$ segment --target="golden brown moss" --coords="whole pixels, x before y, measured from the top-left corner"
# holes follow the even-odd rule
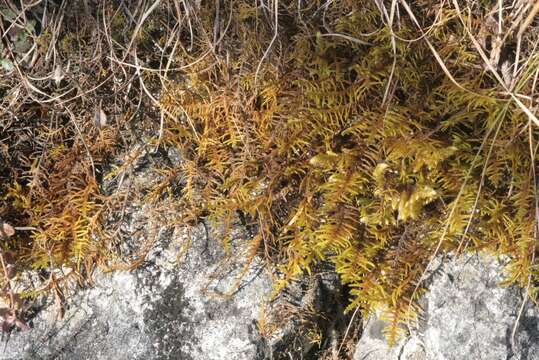
[[[314,269],[318,261],[332,261],[343,282],[351,288],[351,308],[358,306],[366,313],[382,308],[390,324],[388,335],[393,341],[402,329],[398,325],[416,318],[415,300],[422,294],[422,277],[435,252],[483,250],[513,258],[508,269],[512,280],[525,287],[534,268],[536,222],[534,167],[535,146],[530,158],[530,142],[534,146],[538,132],[518,107],[501,93],[491,75],[477,65],[481,63],[452,9],[442,9],[428,36],[460,87],[450,82],[424,40],[403,41],[418,37],[413,23],[403,17],[391,33],[381,22],[375,5],[343,1],[326,6],[297,8],[292,2],[280,2],[282,24],[269,56],[259,62],[273,32],[257,21],[242,21],[232,16],[223,44],[242,44],[237,48],[217,48],[215,56],[209,56],[186,71],[188,84],[172,84],[159,101],[172,117],[167,123],[165,141],[180,147],[186,154],[184,200],[195,216],[208,213],[213,219],[230,224],[239,212],[257,229],[256,245],[279,270],[276,276],[276,289],[285,287],[290,280]],[[240,13],[250,19],[254,10],[244,1],[231,4],[230,14]],[[518,87],[530,87],[530,79],[523,76]],[[328,34],[330,28],[351,38]],[[536,57],[529,65],[536,69]],[[470,21],[480,21],[472,15]]]

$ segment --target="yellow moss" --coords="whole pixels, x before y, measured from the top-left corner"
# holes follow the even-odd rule
[[[513,256],[512,281],[523,284],[531,270],[530,238],[534,219],[530,165],[525,149],[528,139],[522,130],[527,126],[518,109],[501,98],[487,75],[471,63],[478,60],[466,42],[457,43],[449,39],[462,38],[463,28],[449,8],[440,12],[442,27],[433,27],[429,37],[439,53],[451,55],[450,71],[468,92],[448,81],[426,43],[397,41],[394,54],[391,32],[381,26],[377,10],[367,3],[340,1],[327,7],[325,16],[335,29],[361,40],[366,33],[371,46],[337,37],[323,36],[313,15],[317,6],[299,8],[290,2],[280,10],[290,15],[287,31],[280,32],[277,40],[284,45],[270,55],[259,69],[257,84],[253,75],[263,50],[244,39],[272,39],[272,29],[233,17],[225,41],[242,44],[236,51],[230,48],[226,58],[205,59],[185,73],[191,81],[188,92],[181,84],[170,84],[160,101],[166,110],[178,118],[167,121],[166,142],[180,147],[186,155],[185,170],[187,177],[183,200],[193,209],[203,208],[214,218],[230,224],[238,213],[245,214],[247,222],[258,226],[257,236],[268,260],[282,272],[275,288],[282,289],[292,279],[313,270],[319,261],[332,261],[343,282],[351,288],[351,307],[360,306],[365,313],[382,308],[390,325],[386,333],[394,341],[402,331],[401,324],[416,317],[415,301],[424,290],[418,281],[441,239],[441,250],[490,249]],[[415,38],[414,23],[402,19],[396,34],[401,38]],[[250,5],[241,0],[230,7],[245,19],[253,19]],[[392,93],[384,104],[388,84]],[[202,10],[212,13],[211,6]],[[534,140],[539,133],[533,128]]]
[[[402,333],[402,324],[416,317],[415,302],[423,291],[422,276],[435,251],[483,250],[510,256],[508,283],[536,284],[536,207],[535,151],[539,132],[486,69],[451,5],[437,10],[437,20],[423,37],[404,10],[390,29],[375,2],[348,1],[279,1],[278,28],[274,29],[275,14],[249,0],[226,2],[201,2],[195,12],[176,20],[173,30],[159,20],[167,6],[156,8],[135,37],[127,54],[121,56],[133,33],[118,34],[121,26],[134,26],[120,11],[110,20],[117,54],[103,62],[114,67],[126,64],[124,70],[142,74],[141,82],[153,89],[162,84],[158,101],[164,115],[162,136],[152,143],[181,149],[182,162],[157,171],[164,177],[144,199],[156,205],[165,195],[187,214],[184,218],[192,222],[204,216],[223,225],[223,246],[228,247],[232,226],[240,219],[253,233],[245,269],[256,255],[264,256],[276,273],[276,290],[280,290],[305,272],[316,272],[320,262],[331,262],[350,291],[350,309],[358,307],[366,314],[381,309],[390,325],[386,332],[392,341]],[[37,131],[39,150],[26,152],[8,187],[0,189],[8,205],[2,204],[0,215],[7,215],[37,229],[30,238],[11,240],[10,245],[37,268],[68,264],[75,267],[99,254],[104,245],[96,240],[101,230],[102,197],[88,154],[99,164],[116,143],[114,130],[85,127],[78,133],[67,120],[55,129]],[[532,94],[539,59],[532,55],[513,89],[520,94]],[[63,53],[72,53],[89,40],[87,35],[65,34],[58,47]],[[420,0],[412,6],[421,23],[432,23],[432,4]],[[104,179],[111,180],[127,172],[141,153],[136,151]],[[459,87],[449,80],[433,53],[434,47]],[[178,177],[183,180],[180,198],[175,200],[171,184]],[[469,24],[480,24],[484,15],[479,11],[469,13]],[[169,72],[147,70],[157,62],[171,65]],[[97,67],[98,81],[110,75],[109,68]],[[135,52],[143,68],[128,67]],[[158,57],[147,56],[159,46]],[[217,20],[215,3],[222,5]],[[166,38],[169,30],[178,38]],[[95,48],[83,49],[94,56]]]

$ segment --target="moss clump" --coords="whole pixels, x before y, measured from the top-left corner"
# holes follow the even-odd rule
[[[432,257],[441,252],[482,250],[512,257],[508,270],[510,281],[526,287],[534,271],[536,215],[534,161],[538,129],[501,88],[493,76],[480,65],[482,61],[453,8],[438,9],[438,20],[429,29],[428,42],[417,38],[418,30],[412,19],[402,16],[393,30],[383,24],[380,11],[373,3],[334,2],[326,6],[297,7],[296,2],[279,2],[279,29],[275,34],[269,23],[249,16],[257,11],[248,2],[238,1],[222,11],[229,20],[222,44],[215,47],[215,55],[203,57],[186,72],[187,83],[171,83],[159,102],[171,116],[166,124],[165,141],[180,147],[185,154],[184,171],[187,179],[182,198],[195,216],[205,215],[229,225],[239,214],[257,230],[252,244],[280,269],[275,280],[279,290],[324,259],[333,263],[342,280],[351,290],[351,308],[359,306],[366,314],[381,308],[391,325],[386,331],[391,340],[398,338],[402,323],[416,319],[415,300],[423,293],[422,278]],[[531,74],[537,70],[537,57],[533,55],[515,84],[523,92],[531,91]],[[468,21],[477,25],[484,14],[469,14]],[[436,57],[440,57],[453,79],[444,74]],[[204,8],[200,14],[212,14],[216,9]],[[426,21],[432,13],[416,14]],[[204,56],[202,49],[192,57]],[[274,13],[262,11],[262,18]]]
[[[0,166],[2,204],[0,216],[11,224],[34,227],[30,235],[21,232],[4,244],[26,265],[49,270],[63,265],[90,268],[98,261],[110,259],[110,245],[117,232],[105,233],[103,212],[116,210],[114,197],[105,197],[100,183],[112,155],[129,147],[148,134],[157,134],[144,148],[178,147],[183,155],[181,164],[169,164],[158,170],[164,180],[141,198],[152,204],[181,210],[186,223],[208,217],[229,229],[238,218],[254,232],[248,254],[264,256],[275,273],[276,293],[305,272],[315,272],[320,262],[331,262],[350,292],[350,308],[360,308],[364,315],[381,308],[390,324],[386,334],[394,341],[399,335],[403,323],[416,319],[416,301],[423,291],[423,277],[434,255],[450,251],[485,251],[510,257],[508,283],[518,283],[535,299],[537,222],[536,159],[538,129],[533,108],[539,58],[532,45],[539,35],[533,22],[527,23],[516,7],[503,8],[509,19],[493,19],[498,2],[455,1],[442,6],[431,2],[273,1],[273,9],[249,0],[224,2],[163,2],[140,9],[117,1],[92,10],[74,1],[73,12],[64,17],[63,9],[55,8],[52,25],[36,43],[35,86],[3,76],[0,88],[6,95],[3,129],[10,133]],[[134,160],[126,159],[110,177],[122,179]],[[58,63],[51,63],[47,42],[58,42]],[[29,120],[14,123],[12,114]],[[12,134],[29,129],[23,139]],[[55,73],[54,85],[46,75]]]

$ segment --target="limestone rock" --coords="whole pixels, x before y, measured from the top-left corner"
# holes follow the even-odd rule
[[[362,337],[356,346],[356,351],[354,355],[354,360],[426,360],[424,348],[421,340],[414,333],[407,338],[401,340],[391,348],[384,337],[383,330],[388,324],[376,316],[372,316],[365,324]]]
[[[511,335],[515,326],[520,308],[524,300],[520,290],[516,287],[500,287],[499,283],[504,279],[503,264],[496,259],[476,256],[463,257],[445,263],[441,273],[434,279],[426,296],[427,302],[427,320],[423,337],[428,359],[504,359],[539,359],[539,347],[539,310],[530,301],[526,301],[523,315],[520,319],[513,343]]]
[[[94,287],[77,293],[72,299],[63,319],[57,320],[57,310],[50,300],[45,302],[32,322],[33,328],[30,332],[16,332],[11,335],[5,349],[0,355],[0,359],[119,359],[176,359],[187,360],[256,359],[260,351],[260,344],[256,324],[260,306],[271,289],[269,278],[256,263],[251,266],[234,296],[228,299],[216,295],[232,288],[243,266],[238,257],[223,266],[223,261],[227,259],[218,241],[200,226],[189,237],[192,243],[180,264],[176,262],[182,243],[188,236],[180,230],[169,236],[153,249],[143,266],[131,272],[119,271],[108,274],[96,274]],[[218,265],[222,266],[225,275],[219,278],[212,277]],[[242,241],[241,234],[237,234],[236,242]]]
[[[429,289],[423,300],[424,311],[422,320],[417,328],[408,337],[392,348],[388,346],[381,333],[384,323],[375,318],[367,323],[362,337],[357,346],[354,360],[446,360],[477,359],[500,360],[539,359],[539,310],[531,301],[526,301],[514,338],[512,334],[524,299],[522,290],[515,287],[500,287],[500,283],[504,278],[503,271],[504,263],[489,256],[469,255],[443,261],[430,281]]]

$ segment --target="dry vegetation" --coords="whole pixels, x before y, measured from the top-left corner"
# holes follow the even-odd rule
[[[2,23],[0,135],[0,218],[4,224],[3,236],[2,264],[40,270],[44,285],[37,289],[17,287],[18,274],[3,273],[7,314],[3,322],[20,317],[22,300],[48,290],[59,292],[66,277],[85,279],[96,265],[111,268],[136,266],[144,257],[144,249],[128,256],[117,249],[128,234],[119,231],[127,201],[151,205],[155,214],[167,208],[166,222],[189,225],[205,217],[224,226],[223,246],[227,246],[226,230],[241,222],[254,233],[247,254],[263,257],[275,275],[276,294],[305,272],[316,272],[320,262],[331,262],[350,291],[350,310],[359,309],[364,315],[381,309],[390,324],[386,333],[392,341],[404,331],[401,325],[414,320],[428,267],[434,257],[447,252],[484,251],[510,258],[507,284],[520,284],[534,301],[537,294],[536,246],[539,214],[536,173],[539,126],[537,103],[539,68],[538,1],[329,0],[325,1],[201,1],[190,0],[136,1],[2,1]],[[160,176],[143,191],[135,186],[119,192],[140,156],[169,149],[179,149],[182,161],[159,164]]]

